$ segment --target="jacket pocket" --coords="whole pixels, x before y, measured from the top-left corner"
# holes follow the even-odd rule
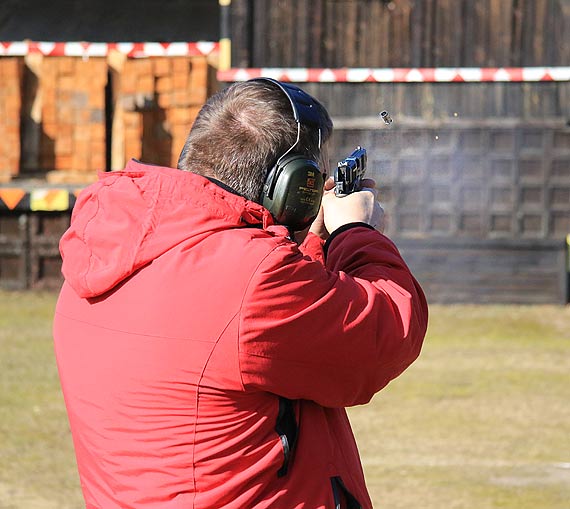
[[[279,410],[275,430],[279,436],[282,444],[284,455],[284,460],[282,465],[278,472],[278,477],[282,477],[287,474],[292,458],[297,440],[298,428],[292,401],[283,397],[279,397]]]
[[[362,509],[361,505],[355,497],[348,491],[343,482],[340,476],[331,477],[331,482],[335,509]]]

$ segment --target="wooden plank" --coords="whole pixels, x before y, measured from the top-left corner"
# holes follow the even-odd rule
[[[422,40],[424,29],[424,18],[425,2],[416,2],[411,5],[410,20],[411,33],[410,42],[410,65],[413,67],[423,67],[422,54]]]
[[[570,44],[567,43],[570,32],[570,3],[566,0],[557,0],[556,19],[556,35],[554,39],[551,43],[555,46],[556,50],[552,65],[557,65],[562,66],[567,65],[570,61]]]
[[[450,49],[450,66],[459,67],[463,65],[463,57],[464,35],[463,30],[452,30],[452,46]],[[458,27],[464,27],[467,23],[465,16],[465,1],[456,1],[451,4],[451,26]]]
[[[450,48],[452,43],[451,32],[448,28],[452,26],[451,24],[450,11],[451,7],[450,3],[454,0],[438,0],[436,4],[435,19],[435,24],[433,42],[433,67],[450,67]]]
[[[295,13],[299,8],[297,1],[292,3],[288,0],[277,0],[277,5],[275,18],[278,24],[272,28],[278,33],[278,43],[276,48],[276,57],[273,65],[277,66],[292,67],[297,65],[295,57],[297,37],[297,29],[295,19]]]
[[[253,11],[252,16],[253,20],[252,27],[252,51],[249,64],[253,67],[262,67],[268,65],[268,60],[270,44],[269,38],[270,38],[269,12],[268,12],[270,0],[253,0]]]
[[[121,170],[124,166],[126,162],[125,141],[125,130],[124,105],[121,96],[121,81],[125,66],[126,58],[124,54],[117,51],[111,51],[106,59],[109,67],[111,84],[112,88],[111,94],[113,103],[113,115],[111,131],[111,153],[110,170]]]
[[[523,5],[526,0],[513,0],[512,10],[511,41],[510,52],[511,50],[510,65],[517,67],[522,65],[523,26]]]
[[[283,35],[283,27],[284,21],[281,15],[281,10],[282,4],[281,0],[270,0],[265,4],[268,10],[269,26],[267,34],[265,36],[265,44],[268,44],[268,56],[265,65],[271,67],[279,67],[285,65],[283,59],[285,49],[284,46],[285,41]]]
[[[312,0],[310,3],[310,14],[308,17],[310,30],[310,50],[308,56],[308,67],[318,67],[322,65],[322,56],[324,33],[324,8],[323,4],[324,0]]]
[[[549,3],[548,6],[545,21],[548,35],[545,42],[544,65],[557,65],[552,63],[556,61],[556,56],[558,41],[562,44],[560,37],[559,25],[557,18],[560,14],[558,2],[554,1]]]
[[[535,14],[535,4],[534,0],[524,0],[523,7],[522,37],[521,66],[527,66],[531,65],[530,63],[534,61],[533,48],[534,37],[533,32],[535,28],[535,22],[534,18]]]
[[[533,42],[532,46],[533,50],[533,60],[527,65],[539,66],[544,64],[545,46],[547,37],[550,33],[550,27],[546,27],[547,11],[547,3],[550,0],[535,0],[535,13],[534,20],[535,24],[533,34]]]
[[[411,4],[410,0],[403,0],[398,5],[399,27],[400,37],[399,36],[400,48],[399,57],[395,62],[395,66],[409,67],[411,64],[411,44],[411,28],[410,24],[411,18]]]
[[[368,5],[360,0],[356,5],[357,13],[357,22],[356,26],[358,42],[356,62],[356,67],[366,67],[370,56],[370,51],[371,47],[370,43],[370,39],[368,31],[368,24],[369,12]]]
[[[462,42],[462,30],[450,30],[449,27],[458,27],[463,25],[464,21],[461,16],[462,12],[462,1],[447,0],[441,4],[444,9],[443,24],[438,29],[438,33],[446,33],[445,43],[442,54],[441,66],[450,67],[460,66],[460,58]]]
[[[505,96],[504,102],[505,104],[505,116],[508,118],[520,118],[522,114],[522,83],[512,83],[504,88]]]
[[[297,0],[294,15],[294,28],[290,37],[294,40],[294,56],[292,66],[309,67],[309,55],[311,39],[309,36],[309,27],[311,11],[309,0]]]
[[[502,36],[500,18],[501,2],[504,0],[489,0],[489,7],[490,7],[488,16],[489,24],[489,44],[487,60],[489,62],[489,66],[499,66],[505,64],[501,64],[502,50],[500,41]]]
[[[379,52],[379,67],[391,67],[391,54],[393,45],[392,40],[393,29],[391,12],[386,4],[382,4],[380,12],[378,37],[377,41]]]
[[[262,64],[262,66],[275,67],[282,65],[277,55],[278,49],[281,43],[280,38],[280,22],[278,14],[278,6],[276,0],[266,0],[265,5],[267,20],[267,31],[260,43],[267,45],[267,55],[265,60]]]
[[[392,44],[391,51],[391,67],[408,67],[404,63],[407,58],[404,47],[406,45],[405,38],[406,34],[404,14],[405,1],[394,3],[395,7],[391,12],[392,20],[391,27],[393,28],[390,40]]]
[[[503,0],[500,4],[500,24],[501,28],[500,49],[498,57],[500,66],[512,66],[511,52],[512,48],[513,16],[512,15],[514,6],[513,1],[515,0]]]
[[[489,7],[489,0],[474,0],[475,6],[473,17],[474,38],[473,45],[474,49],[473,60],[474,65],[480,67],[488,66],[492,65],[491,59],[487,58],[488,52],[488,42],[489,20],[489,16],[487,15]]]
[[[401,59],[400,49],[401,41],[400,8],[399,4],[391,1],[388,5],[389,23],[389,61],[388,63],[390,67],[400,67],[399,62]]]
[[[476,35],[475,26],[473,22],[475,15],[476,4],[472,1],[465,1],[463,4],[463,15],[465,20],[470,20],[470,22],[464,23],[462,29],[463,34],[462,41],[463,39],[462,46],[461,65],[469,67],[471,66],[475,66],[475,51]]]
[[[433,67],[434,63],[434,41],[435,37],[434,33],[435,23],[435,0],[425,0],[424,3],[425,8],[424,13],[425,17],[424,30],[422,44],[422,62],[424,67]]]
[[[335,3],[329,0],[325,0],[324,9],[324,23],[323,44],[322,63],[322,67],[334,67],[335,47],[335,31],[336,27],[335,22],[335,13],[334,11]]]
[[[386,10],[384,6],[379,2],[373,2],[368,5],[369,16],[367,20],[366,36],[369,44],[369,54],[365,61],[365,66],[370,67],[382,67],[388,65],[384,55],[387,54],[387,48],[383,46],[384,31],[387,29]]]
[[[232,43],[232,59],[231,63],[233,67],[248,67],[252,66],[251,59],[252,50],[251,45],[253,27],[251,25],[252,10],[250,8],[250,0],[233,0],[231,7],[231,31],[230,35]]]
[[[350,44],[347,44],[346,39],[353,36],[355,34],[349,35],[349,29],[345,20],[345,15],[346,1],[337,1],[333,3],[333,14],[334,18],[333,27],[333,48],[331,66],[334,67],[342,67],[347,59],[347,55],[350,48]]]
[[[356,6],[357,2],[337,2],[337,9],[336,13],[337,19],[336,37],[338,49],[336,58],[335,67],[355,67],[357,38],[356,25]]]

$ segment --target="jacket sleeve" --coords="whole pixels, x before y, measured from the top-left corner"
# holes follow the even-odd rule
[[[303,255],[311,258],[312,260],[319,261],[325,265],[324,253],[323,249],[325,242],[316,235],[310,232],[309,232],[304,240],[300,246],[299,244],[299,249]]]
[[[326,265],[304,256],[293,243],[281,243],[261,262],[249,284],[242,307],[240,320],[239,355],[242,380],[245,388],[264,390],[292,399],[310,399],[323,406],[340,407],[366,403],[381,389],[406,369],[419,355],[427,325],[427,304],[423,293],[392,242],[377,231],[358,226],[343,231],[329,239]]]

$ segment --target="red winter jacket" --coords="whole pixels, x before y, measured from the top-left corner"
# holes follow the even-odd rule
[[[125,171],[105,174],[78,197],[70,228],[60,241],[65,281],[57,306],[54,325],[56,355],[74,442],[83,492],[87,509],[230,509],[371,508],[359,457],[344,407],[365,403],[418,356],[426,328],[427,310],[423,294],[391,241],[376,231],[358,224],[335,233],[328,243],[325,263],[322,241],[310,235],[301,248],[288,239],[285,228],[273,225],[269,211],[195,174],[130,161]]]

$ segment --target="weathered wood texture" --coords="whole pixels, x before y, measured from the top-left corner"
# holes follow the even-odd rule
[[[23,214],[0,214],[0,287],[7,289],[22,289],[27,288],[28,284],[29,250],[28,217]]]
[[[566,270],[567,248],[565,242],[531,241],[470,241],[448,239],[442,240],[423,240],[395,239],[407,263],[422,285],[428,299],[432,303],[475,303],[564,304],[568,302],[568,276]]]
[[[462,120],[499,119],[509,118],[530,121],[537,119],[570,119],[570,82],[512,83],[485,83],[311,83],[301,84],[302,88],[323,102],[333,117],[358,117],[376,115],[383,110],[391,112],[394,119],[421,119],[433,121],[444,119]]]
[[[61,273],[61,257],[59,251],[59,240],[69,226],[70,220],[69,212],[45,212],[32,214],[28,217],[29,225],[29,271],[28,275],[30,288],[39,289],[58,289],[63,281]]]
[[[61,273],[61,259],[58,248],[59,240],[64,232],[69,226],[70,220],[70,212],[57,212],[49,213],[27,212],[22,213],[2,212],[0,216],[0,288],[9,289],[56,289],[60,287],[63,281]]]
[[[290,0],[232,0],[232,66],[237,67],[452,67],[460,66],[493,67],[543,66],[567,65],[570,60],[570,4],[566,0]]]
[[[515,240],[503,239],[486,240],[449,238],[413,239],[401,235],[393,237],[406,261],[422,285],[430,302],[453,303],[565,304],[568,300],[568,278],[566,270],[567,250],[565,241],[519,239]],[[70,213],[23,213],[5,212],[0,215],[0,288],[21,290],[27,288],[58,289],[63,281],[61,274],[61,260],[58,249],[58,240],[69,224]]]
[[[396,235],[394,239],[406,261],[422,285],[430,303],[477,303],[564,304],[568,302],[567,247],[564,241],[517,239],[490,239],[486,240],[447,238],[415,239]],[[58,240],[69,224],[70,213],[21,213],[8,212],[0,214],[0,288],[9,289],[39,288],[44,289],[57,289],[62,285],[61,260],[58,250]]]

